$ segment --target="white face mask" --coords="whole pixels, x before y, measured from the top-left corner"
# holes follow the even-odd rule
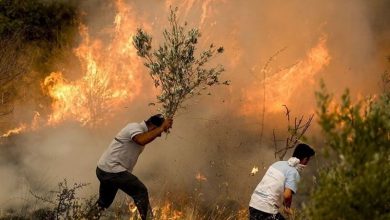
[[[300,160],[299,159],[295,157],[290,157],[292,158],[289,158],[287,162],[288,162],[289,166],[291,166],[296,168],[298,172],[302,172],[306,166],[307,165],[300,164]]]

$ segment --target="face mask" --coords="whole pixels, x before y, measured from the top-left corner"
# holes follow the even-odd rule
[[[300,164],[300,160],[299,159],[295,157],[291,157],[287,162],[288,162],[289,166],[295,167],[296,168],[298,172],[302,172],[306,166],[307,165]]]

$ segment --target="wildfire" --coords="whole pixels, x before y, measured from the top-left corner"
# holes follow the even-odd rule
[[[254,166],[252,169],[252,170],[250,175],[253,176],[259,171],[258,167]]]
[[[171,220],[175,220],[182,219],[184,214],[183,213],[183,212],[178,210],[174,208],[173,203],[167,200],[166,200],[159,205],[153,208],[152,210],[154,218],[158,219]],[[133,202],[129,202],[129,205],[128,205],[130,213],[133,215],[138,215],[137,207],[136,206]],[[135,219],[132,215],[130,219]]]
[[[33,131],[39,128],[39,124],[40,116],[39,112],[35,112],[35,113],[32,120],[30,124],[25,123],[21,123],[18,127],[11,129],[7,131],[0,136],[2,138],[6,138],[13,135],[20,134],[20,133],[25,132],[29,130],[33,130]]]
[[[329,64],[330,60],[329,52],[326,46],[327,38],[322,36],[315,47],[308,51],[305,58],[297,63],[297,64],[270,77],[265,79],[266,89],[266,108],[268,112],[280,111],[282,105],[290,103],[292,100],[294,95],[299,89],[306,88],[314,83],[314,77]],[[246,103],[241,107],[241,113],[248,115],[254,115],[261,111],[262,104],[261,102],[263,95],[263,90],[259,83],[256,83],[253,87],[245,91],[244,91]]]
[[[172,220],[181,219],[183,214],[181,211],[176,210],[172,207],[172,203],[168,201],[166,201],[164,205],[161,207],[160,208],[160,212],[159,219],[167,219]]]
[[[217,22],[206,22],[207,19],[211,17],[214,11],[213,10],[212,3],[217,1],[215,0],[206,0],[202,1],[194,0],[186,0],[182,1],[182,0],[178,1],[172,0],[165,0],[165,5],[166,9],[175,5],[177,5],[183,12],[183,16],[186,18],[191,11],[193,11],[195,6],[201,5],[201,9],[200,7],[201,13],[199,23],[199,28],[203,28],[204,24],[209,24],[213,25]]]
[[[83,42],[74,52],[81,64],[83,75],[80,79],[72,81],[66,79],[63,73],[59,72],[53,72],[46,78],[42,84],[42,88],[53,100],[51,107],[52,111],[48,119],[48,125],[54,125],[60,123],[65,120],[75,120],[79,122],[83,125],[93,126],[102,122],[109,117],[125,103],[130,102],[139,93],[140,87],[140,83],[135,81],[136,75],[136,71],[139,67],[136,52],[132,45],[132,33],[134,33],[137,27],[136,19],[130,7],[121,0],[116,1],[117,14],[114,21],[114,35],[109,45],[104,45],[101,40],[97,39],[92,40],[88,33],[88,29],[84,26],[80,26],[80,32],[83,38]]]
[[[207,181],[207,179],[204,175],[199,172],[198,172],[195,177],[196,180],[200,182],[203,181]]]
[[[9,130],[0,137],[4,137],[2,138],[7,137],[8,137],[12,135],[18,134],[26,130],[27,129],[27,125],[25,124],[21,124],[19,127]]]

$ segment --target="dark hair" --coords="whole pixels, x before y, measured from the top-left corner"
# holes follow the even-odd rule
[[[161,126],[165,119],[164,118],[162,114],[158,114],[151,116],[148,120],[144,121],[147,123],[145,124],[150,124],[154,125],[158,127]]]
[[[303,143],[299,143],[296,147],[294,151],[292,156],[297,158],[301,160],[307,157],[310,157],[315,155],[315,151],[308,145]]]

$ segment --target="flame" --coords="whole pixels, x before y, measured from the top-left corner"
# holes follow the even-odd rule
[[[316,46],[311,49],[306,55],[305,59],[301,60],[297,64],[270,77],[265,80],[266,88],[266,108],[268,112],[280,111],[282,105],[288,104],[294,97],[294,95],[299,89],[306,88],[310,85],[314,84],[314,80],[315,76],[329,64],[330,60],[329,52],[326,46],[327,39],[325,36],[320,38],[320,39]],[[241,113],[245,115],[255,115],[261,111],[263,103],[261,103],[264,91],[258,82],[254,86],[244,91],[244,97],[245,103],[240,110]]]
[[[182,212],[177,210],[172,207],[172,203],[168,201],[164,201],[166,202],[160,208],[161,214],[157,217],[160,219],[167,219],[171,220],[182,219],[183,214]]]
[[[164,202],[157,206],[152,209],[153,215],[156,219],[173,220],[183,219],[184,212],[183,214],[183,212],[176,209],[175,209],[172,201],[165,200]],[[132,215],[129,219],[134,219],[133,215],[138,215],[137,207],[136,206],[133,201],[129,202],[128,206],[129,210]]]
[[[52,112],[48,118],[48,125],[55,125],[67,120],[74,120],[79,122],[83,125],[94,126],[106,121],[125,103],[131,102],[140,90],[140,83],[136,82],[136,73],[139,66],[136,50],[132,45],[132,33],[135,33],[137,25],[134,15],[130,7],[125,4],[122,0],[117,0],[116,7],[118,12],[115,17],[114,24],[115,25],[113,38],[109,45],[105,46],[101,40],[97,39],[92,40],[89,35],[87,27],[82,25],[80,28],[80,33],[83,38],[81,45],[73,51],[81,63],[83,75],[80,79],[72,81],[68,80],[62,72],[54,72],[45,78],[42,84],[43,90],[51,97],[53,101],[51,105]]]
[[[15,128],[11,129],[4,133],[1,137],[6,138],[4,137],[8,137],[12,135],[18,134],[26,130],[27,129],[27,125],[25,124],[21,124],[21,125]]]
[[[208,18],[212,17],[213,11],[212,3],[217,2],[217,0],[203,0],[202,1],[196,0],[182,0],[178,1],[172,0],[166,0],[165,3],[165,8],[168,9],[176,4],[182,13],[182,16],[186,19],[188,16],[190,12],[194,11],[194,8],[199,6],[200,4],[200,10],[201,10],[199,19],[199,28],[202,28],[205,24],[214,25],[217,23],[215,22],[205,22]],[[225,1],[218,0],[219,1],[223,2]]]
[[[38,130],[37,129],[41,126],[39,125],[40,121],[40,114],[39,112],[35,112],[32,120],[31,123],[20,123],[19,127],[13,128],[3,133],[0,137],[2,138],[6,138],[10,136],[22,133],[22,132]]]
[[[252,169],[252,170],[250,175],[253,176],[259,171],[258,167],[254,166]]]
[[[207,179],[204,175],[199,172],[198,172],[195,177],[196,180],[200,182],[203,181],[207,181]]]

